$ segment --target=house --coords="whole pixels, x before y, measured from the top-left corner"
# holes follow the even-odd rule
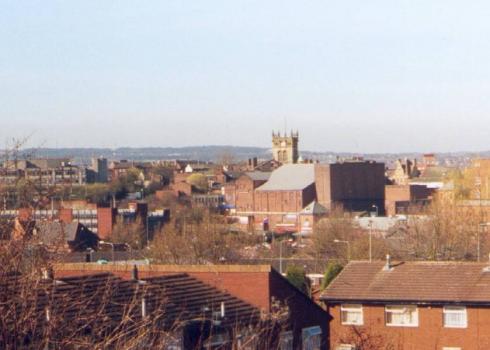
[[[73,251],[84,251],[90,248],[95,250],[97,248],[99,237],[79,222],[64,223],[57,221],[37,221],[33,230],[33,238],[38,240],[38,242],[52,249],[59,249]]]
[[[405,158],[404,160],[398,159],[395,163],[395,167],[392,171],[390,175],[390,180],[396,185],[407,185],[411,179],[418,178],[421,174],[417,164],[417,159],[412,160]]]
[[[287,321],[288,310],[265,314],[258,308],[226,292],[214,287],[184,273],[177,273],[152,277],[139,277],[137,267],[133,266],[130,278],[124,279],[109,272],[94,272],[78,275],[61,276],[46,269],[41,279],[22,278],[20,274],[10,274],[0,280],[0,288],[6,298],[1,307],[7,336],[0,339],[0,348],[15,348],[15,344],[31,348],[43,347],[44,336],[48,331],[50,342],[68,347],[72,339],[77,343],[77,348],[117,348],[131,343],[133,348],[188,349],[231,349],[233,344],[245,349],[246,344],[261,348],[277,347],[278,342],[291,342],[290,332],[282,330],[282,321]],[[16,303],[15,294],[33,296],[25,299],[21,308]],[[15,323],[27,317],[34,322]]]
[[[456,262],[391,262],[388,256],[386,262],[378,261],[373,262],[359,261],[350,262],[331,284],[325,289],[320,298],[324,302],[331,317],[330,326],[330,349],[335,350],[357,349],[363,343],[362,349],[439,350],[459,350],[490,349],[490,263]],[[368,348],[366,342],[372,344]]]
[[[290,316],[282,335],[290,341],[290,345],[280,349],[327,349],[329,315],[317,304],[302,292],[292,285],[280,274],[268,265],[163,265],[151,264],[138,266],[139,277],[144,280],[183,273],[203,283],[240,299],[258,309],[266,315],[272,313],[277,304],[285,306],[289,311]],[[133,269],[132,265],[119,264],[115,265],[107,265],[75,263],[71,264],[58,264],[54,267],[56,275],[63,277],[64,276],[80,275],[98,273],[111,273],[123,279],[130,279]]]

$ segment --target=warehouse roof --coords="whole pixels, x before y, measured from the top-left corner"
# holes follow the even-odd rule
[[[286,164],[273,171],[268,181],[257,189],[261,191],[302,190],[315,182],[314,164]]]

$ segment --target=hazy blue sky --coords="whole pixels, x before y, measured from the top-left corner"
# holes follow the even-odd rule
[[[490,3],[486,1],[420,0],[252,1],[225,0],[95,1],[38,1],[2,0],[0,11],[0,141],[33,133],[31,144],[49,146],[178,146],[204,144],[221,144],[269,146],[271,129],[284,129],[285,117],[289,127],[300,130],[300,147],[304,149],[364,152],[490,150]]]

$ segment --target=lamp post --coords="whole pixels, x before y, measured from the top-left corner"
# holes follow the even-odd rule
[[[281,276],[283,272],[283,267],[282,250],[282,246],[284,242],[284,240],[281,240],[279,243],[279,262],[280,266],[279,267]]]
[[[481,243],[480,245],[481,234],[486,227],[490,225],[489,223],[480,223],[479,226],[479,228],[477,232],[477,261],[480,262],[481,250]]]
[[[146,248],[149,249],[149,213],[147,213],[146,216]]]
[[[102,241],[98,241],[100,242],[98,243],[107,244],[111,246],[112,256],[112,261],[114,265],[115,261],[115,252],[114,243],[105,241],[100,240]]]
[[[334,239],[333,242],[336,243],[342,243],[347,245],[347,261],[350,261],[350,243],[349,241],[339,240],[338,239]]]
[[[369,262],[372,262],[372,237],[373,225],[373,221],[371,220],[369,220]]]

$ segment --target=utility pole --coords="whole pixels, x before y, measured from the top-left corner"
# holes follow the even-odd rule
[[[370,226],[369,233],[369,262],[372,262],[372,236],[373,222],[371,219],[369,222],[369,228]]]
[[[350,243],[349,241],[345,241],[336,239],[334,239],[333,243],[343,243],[347,245],[347,261],[349,262],[351,257],[350,250]]]
[[[279,243],[280,249],[279,248],[280,252],[278,253],[280,253],[279,260],[280,268],[280,272],[281,276],[283,272],[283,268],[282,251],[282,246],[284,241],[282,239]]]

